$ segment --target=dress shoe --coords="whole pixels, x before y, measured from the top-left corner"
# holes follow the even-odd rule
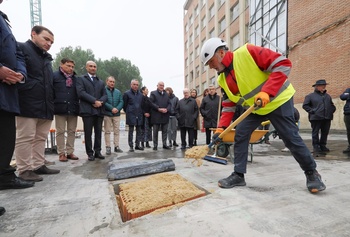
[[[165,145],[163,145],[163,149],[165,149],[170,150],[171,148],[169,146]]]
[[[321,151],[325,152],[329,152],[330,150],[330,149],[323,145],[321,146],[320,147]]]
[[[157,149],[156,145],[155,147],[154,145],[153,150],[156,151]]]
[[[179,149],[184,150],[186,149],[186,146],[180,146],[182,147]]]
[[[35,173],[35,172],[31,170],[27,170],[25,171],[20,174],[19,173],[19,178],[20,178],[26,181],[31,181],[38,182],[43,180],[43,178]]]
[[[122,153],[124,151],[120,149],[119,146],[117,146],[114,148],[114,152],[118,153]]]
[[[151,145],[150,147],[149,142],[146,142],[146,148],[151,148]]]
[[[50,169],[48,168],[44,165],[35,170],[33,171],[37,174],[56,174],[60,173],[60,170],[54,169]]]
[[[174,140],[173,145],[174,147],[178,147],[179,146]]]
[[[95,159],[96,158],[92,155],[89,155],[88,158],[89,161],[94,161]]]
[[[75,155],[72,153],[68,155],[67,154],[67,159],[74,160],[78,160],[79,158]]]
[[[138,145],[136,147],[135,145],[135,150],[142,150],[143,151],[145,149]]]
[[[62,162],[67,162],[68,161],[67,157],[63,154],[59,155],[59,161]]]
[[[0,207],[0,216],[2,216],[6,211],[4,207]]]
[[[105,157],[100,153],[95,153],[94,157],[100,159],[105,159]]]
[[[134,151],[133,147],[130,147],[129,152],[134,152]]]
[[[9,189],[20,189],[32,187],[34,186],[34,182],[32,181],[27,181],[23,179],[18,177],[14,177],[13,179],[7,181],[1,182],[0,183],[0,190]]]

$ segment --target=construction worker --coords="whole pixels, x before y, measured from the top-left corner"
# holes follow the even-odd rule
[[[309,150],[300,136],[298,132],[298,128],[295,122],[293,113],[294,109],[293,97],[295,90],[292,85],[287,79],[292,66],[290,60],[278,53],[274,52],[269,49],[249,44],[246,44],[233,52],[229,51],[227,47],[227,43],[219,38],[210,38],[203,44],[200,56],[203,63],[218,72],[218,76],[217,80],[219,85],[224,91],[230,101],[222,103],[223,111],[229,112],[223,112],[220,119],[218,128],[213,135],[213,139],[217,140],[219,135],[230,123],[234,114],[235,105],[251,106],[255,104],[260,100],[261,106],[248,115],[242,122],[237,125],[235,133],[234,146],[234,172],[226,178],[219,180],[218,185],[222,188],[231,188],[237,186],[245,186],[246,184],[244,177],[247,165],[249,140],[252,133],[263,121],[269,119],[292,154],[306,175],[307,185],[308,190],[313,193],[324,190],[326,187],[322,181],[320,176],[316,169],[316,163]],[[225,107],[231,107],[231,110],[225,109]]]

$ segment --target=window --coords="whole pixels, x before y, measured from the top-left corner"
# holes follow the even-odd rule
[[[215,30],[214,28],[213,30],[209,32],[209,38],[216,37]]]
[[[199,34],[199,27],[198,25],[195,29],[195,39]]]
[[[199,77],[200,73],[199,68],[199,66],[196,66],[195,71],[196,69],[196,75],[195,73],[196,78]]]
[[[214,4],[210,7],[209,12],[209,19],[210,19],[215,16],[215,11]]]
[[[225,16],[219,23],[219,28],[218,32],[220,33],[226,29],[226,21]]]
[[[285,55],[287,51],[287,36],[286,38],[287,30],[287,1],[265,0],[267,1],[255,0],[251,0],[249,10],[250,8],[250,17],[251,15],[249,26],[250,31],[249,34],[250,42],[256,45],[266,47]]]
[[[197,5],[194,11],[195,12],[195,16],[198,16],[199,14],[199,9],[198,5]]]
[[[188,32],[189,28],[188,24],[186,24],[185,27],[185,31]]]
[[[221,7],[225,2],[225,0],[218,0],[218,6]]]
[[[216,84],[217,81],[215,76],[210,79],[211,84],[214,84],[212,85],[217,86],[217,82]]]
[[[239,15],[239,5],[238,3],[230,9],[230,13],[231,21],[234,21]]]
[[[200,53],[199,47],[198,45],[195,49],[195,57],[197,58],[198,57]]]
[[[240,34],[238,33],[234,36],[233,36],[231,40],[232,44],[232,50],[235,50],[241,46],[240,41]]]
[[[204,16],[201,21],[202,30],[206,25],[206,17]]]

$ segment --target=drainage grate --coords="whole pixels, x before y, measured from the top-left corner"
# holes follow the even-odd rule
[[[128,183],[120,184],[115,187],[116,193],[116,197],[121,216],[123,222],[140,217],[160,209],[165,208],[171,209],[172,206],[205,196],[208,192],[203,189],[198,187],[178,174],[161,173],[149,176],[145,179]]]

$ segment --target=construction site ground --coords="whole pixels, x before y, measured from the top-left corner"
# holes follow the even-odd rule
[[[143,151],[128,152],[127,131],[121,131],[120,138],[122,153],[113,153],[104,160],[88,161],[85,153],[84,136],[76,139],[76,155],[80,157],[79,161],[59,162],[57,154],[47,154],[46,159],[57,163],[50,167],[62,170],[58,175],[43,175],[44,181],[36,183],[33,188],[14,190],[0,190],[0,206],[6,207],[6,213],[0,217],[0,236],[14,237],[23,236],[43,237],[64,236],[80,237],[85,236],[137,236],[141,237],[172,236],[190,237],[209,236],[237,236],[241,237],[258,236],[272,237],[311,236],[350,236],[350,157],[341,152],[348,146],[345,133],[330,132],[328,146],[331,152],[315,157],[319,171],[327,187],[325,191],[315,194],[308,193],[305,175],[289,152],[281,152],[284,145],[280,139],[270,137],[271,145],[262,143],[254,146],[254,161],[248,163],[246,178],[247,186],[228,189],[220,189],[217,184],[218,180],[226,177],[234,170],[231,161],[226,165],[205,161],[202,166],[197,167],[184,159],[184,151],[178,147],[171,150],[163,150],[161,141],[157,152],[147,148]],[[207,191],[209,195],[187,202],[186,204],[158,214],[150,214],[125,222],[121,220],[113,188],[118,184],[143,179],[147,176],[111,181],[106,180],[108,167],[111,162],[140,161],[138,160],[172,159],[176,166],[174,173],[178,174]],[[301,134],[309,148],[312,149],[310,132],[304,130]],[[204,145],[205,133],[199,133],[199,144]],[[180,143],[179,133],[176,141]]]

